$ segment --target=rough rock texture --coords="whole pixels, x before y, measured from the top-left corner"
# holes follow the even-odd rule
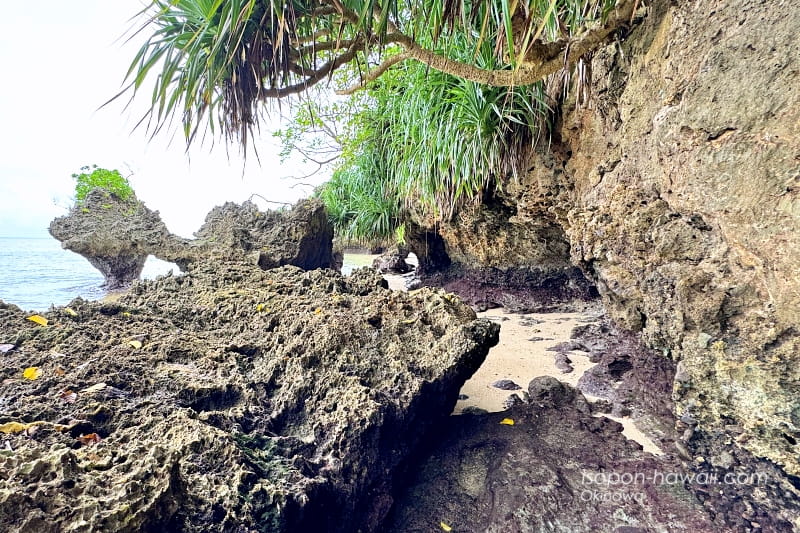
[[[62,242],[62,246],[83,256],[105,276],[108,289],[126,286],[138,278],[148,254],[175,263],[184,271],[199,263],[222,260],[252,262],[266,269],[289,264],[305,269],[328,268],[335,265],[332,249],[333,231],[322,203],[314,200],[301,201],[290,210],[261,212],[251,201],[241,204],[227,203],[212,210],[193,240],[183,239],[170,233],[159,216],[134,197],[124,201],[101,189],[96,189],[89,194],[83,203],[72,208],[68,215],[54,219],[50,226],[51,235]]]
[[[410,487],[399,497],[387,530],[399,533],[441,531],[443,523],[456,531],[473,533],[494,532],[632,533],[637,532],[707,532],[728,530],[715,527],[704,510],[682,483],[656,476],[681,471],[674,461],[642,452],[638,446],[621,435],[621,425],[608,419],[593,417],[586,401],[580,393],[549,376],[532,380],[529,386],[530,403],[521,402],[502,413],[454,416],[444,425],[430,456],[411,478]],[[500,423],[505,419],[513,420],[513,425]]]
[[[504,268],[474,266],[470,268],[455,262],[443,271],[423,275],[419,281],[422,286],[430,286],[441,287],[457,295],[480,311],[503,306],[507,311],[522,313],[564,311],[575,311],[590,307],[597,297],[597,291],[578,268],[574,267],[545,272],[535,266],[530,268],[515,266]]]
[[[40,327],[16,307],[0,303],[0,344],[6,345],[0,376],[0,531],[29,533],[199,531],[207,532],[374,531],[391,505],[394,478],[425,434],[452,411],[460,386],[474,372],[497,339],[498,326],[476,318],[469,307],[441,291],[423,289],[412,294],[389,291],[377,272],[363,270],[346,279],[331,270],[304,271],[291,265],[265,271],[244,263],[198,264],[186,274],[133,284],[131,291],[112,304],[77,301],[44,314],[50,324]],[[35,380],[22,376],[28,366],[39,370]]]
[[[480,310],[502,306],[516,312],[544,312],[556,310],[574,310],[582,308],[582,303],[597,297],[596,291],[580,270],[570,263],[569,243],[563,230],[551,215],[545,213],[529,219],[519,217],[515,207],[496,202],[460,212],[451,223],[436,225],[436,230],[410,232],[409,245],[419,259],[422,285],[444,287]]]
[[[618,41],[593,55],[592,101],[577,109],[573,92],[558,109],[550,149],[533,157],[530,172],[518,181],[507,181],[497,199],[515,213],[510,228],[532,221],[554,219],[568,239],[572,260],[594,281],[612,318],[626,329],[641,331],[647,344],[678,364],[673,390],[677,417],[692,421],[693,433],[685,454],[694,459],[707,453],[707,442],[717,442],[717,453],[728,446],[730,456],[748,455],[780,466],[785,494],[773,504],[800,498],[800,258],[800,56],[797,52],[797,5],[792,1],[754,2],[743,0],[685,2],[649,1],[646,17]],[[756,488],[741,485],[737,496],[766,501]],[[517,266],[520,260],[515,254],[504,265]],[[444,241],[462,242],[442,230]],[[741,519],[731,510],[731,525]],[[759,528],[755,519],[745,528]],[[794,518],[794,527],[800,529],[800,518]]]
[[[372,267],[383,273],[388,273],[405,274],[415,269],[405,261],[410,252],[407,248],[400,246],[393,246],[374,260]]]
[[[333,262],[332,240],[333,230],[323,204],[315,200],[303,200],[289,210],[261,212],[253,202],[245,202],[240,205],[229,202],[215,208],[207,215],[204,225],[195,233],[198,240],[210,249],[210,254],[225,257],[235,257],[240,254],[253,254],[253,259],[264,269],[290,264],[308,270],[316,268],[329,268]]]
[[[184,269],[183,258],[173,253],[184,244],[183,240],[170,234],[157,212],[152,211],[135,197],[123,201],[114,194],[101,189],[95,189],[89,193],[83,203],[73,207],[68,215],[54,219],[49,228],[51,235],[62,243],[62,247],[82,255],[104,275],[107,287],[113,289],[128,285],[139,277],[147,257],[156,249],[160,250],[159,257],[176,262]]]
[[[800,57],[797,53],[797,12],[792,1],[757,3],[742,1],[683,3],[654,2],[647,20],[620,47],[615,45],[596,55],[594,65],[596,103],[593,109],[567,112],[560,129],[564,169],[554,173],[541,166],[531,174],[527,193],[559,190],[554,199],[567,207],[561,219],[572,244],[573,259],[593,275],[610,313],[626,328],[641,329],[647,342],[676,360],[683,379],[674,385],[678,414],[694,417],[701,432],[716,433],[732,423],[742,428],[735,441],[755,455],[774,461],[795,477],[800,475],[800,329],[800,124]],[[573,186],[565,195],[564,178]]]

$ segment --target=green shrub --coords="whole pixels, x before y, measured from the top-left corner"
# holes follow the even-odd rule
[[[81,174],[76,173],[72,174],[72,178],[76,180],[75,193],[75,200],[77,204],[82,204],[91,190],[99,188],[113,194],[122,200],[127,200],[133,197],[134,192],[127,178],[123,177],[118,170],[109,170],[93,165],[91,167],[87,166],[81,167]]]

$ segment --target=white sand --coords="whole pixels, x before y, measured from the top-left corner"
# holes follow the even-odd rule
[[[504,411],[503,402],[513,393],[521,394],[534,377],[546,375],[552,376],[575,387],[583,373],[593,366],[586,352],[576,351],[567,352],[574,370],[570,373],[562,373],[555,365],[555,353],[545,350],[561,342],[568,341],[573,328],[595,317],[588,313],[542,313],[522,315],[505,313],[502,309],[491,309],[478,315],[497,321],[501,326],[499,344],[491,349],[484,363],[460,391],[469,398],[465,400],[458,400],[453,414],[460,414],[465,407],[474,406],[490,412]],[[655,455],[660,455],[664,453],[652,440],[636,427],[632,419],[613,417],[609,415],[596,415],[605,416],[622,424],[624,428],[623,433],[628,439],[636,441],[643,446],[644,450]],[[357,254],[347,254],[348,263],[360,266],[370,264],[377,255]],[[384,276],[392,290],[405,290],[405,276],[389,274]],[[491,386],[500,379],[509,379],[523,388],[519,391],[506,391]],[[598,400],[590,395],[586,397],[590,402]],[[542,340],[530,341],[531,337],[541,337]]]
[[[594,365],[589,360],[588,353],[579,351],[567,352],[575,371],[564,374],[555,365],[555,352],[545,350],[561,342],[568,341],[573,328],[595,317],[586,313],[539,313],[524,315],[506,313],[501,309],[492,309],[478,315],[498,321],[501,325],[499,344],[491,349],[484,363],[460,391],[469,398],[465,400],[459,400],[453,412],[458,415],[465,407],[474,406],[490,412],[504,411],[503,401],[516,391],[501,390],[491,385],[502,378],[512,380],[523,389],[517,392],[521,396],[532,378],[545,375],[552,376],[575,387],[583,373]],[[659,456],[664,453],[651,439],[636,427],[633,420],[628,417],[621,418],[598,414],[623,424],[623,435],[641,444],[645,451]],[[587,399],[591,402],[598,399],[587,394]],[[540,337],[544,340],[530,341],[531,337]]]

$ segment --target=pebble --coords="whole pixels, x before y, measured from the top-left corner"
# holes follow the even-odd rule
[[[504,379],[496,381],[492,384],[493,387],[504,390],[521,390],[522,387],[517,384],[511,380],[507,379]]]

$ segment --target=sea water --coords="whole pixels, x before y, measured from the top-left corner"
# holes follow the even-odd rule
[[[58,241],[50,237],[26,238],[0,237],[0,300],[17,305],[25,310],[45,311],[52,305],[65,305],[78,296],[88,300],[101,299],[106,293],[102,286],[104,278],[88,261],[79,255],[63,249]],[[142,277],[151,279],[159,275],[166,274],[171,270],[178,274],[179,270],[176,265],[149,257],[145,265]]]
[[[79,296],[88,300],[101,299],[106,293],[102,286],[105,279],[88,261],[79,255],[61,248],[60,243],[51,237],[33,238],[0,237],[0,300],[17,305],[25,311],[46,311],[51,305],[62,306]],[[142,278],[149,279],[172,272],[176,274],[180,272],[177,266],[150,256],[145,265]],[[369,265],[375,256],[356,254],[345,254],[342,273],[347,275],[355,268]]]

